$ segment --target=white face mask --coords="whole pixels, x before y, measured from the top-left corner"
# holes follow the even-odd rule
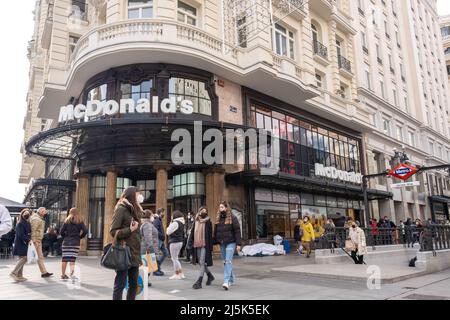
[[[142,204],[144,201],[144,196],[141,194],[140,193],[137,197],[137,200],[139,204]]]

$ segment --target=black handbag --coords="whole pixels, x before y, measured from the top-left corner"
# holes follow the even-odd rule
[[[132,265],[131,258],[131,252],[129,247],[122,241],[122,245],[117,243],[117,238],[119,231],[117,231],[114,237],[112,244],[107,245],[104,249],[104,254],[101,259],[101,266],[106,267],[104,268],[111,269],[117,271],[124,271],[130,269]]]

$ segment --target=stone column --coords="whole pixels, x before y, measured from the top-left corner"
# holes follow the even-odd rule
[[[206,195],[206,205],[210,216],[213,222],[215,221],[218,208],[220,202],[224,200],[223,195],[225,187],[225,170],[221,168],[215,168],[205,171]]]
[[[158,165],[154,166],[156,173],[156,210],[160,208],[164,209],[166,211],[166,215],[163,224],[164,230],[167,226],[167,217],[168,219],[167,210],[167,200],[168,178],[168,173],[170,166],[166,164],[161,164],[163,165]]]
[[[78,174],[74,177],[77,181],[75,205],[79,210],[82,217],[87,227],[89,223],[89,182],[90,176],[86,174]],[[81,240],[80,255],[87,255],[87,237]]]
[[[106,179],[105,200],[104,224],[103,239],[103,244],[105,245],[112,241],[112,238],[109,231],[110,231],[111,224],[114,211],[114,208],[116,204],[116,197],[117,183],[118,171],[113,168],[107,171]]]

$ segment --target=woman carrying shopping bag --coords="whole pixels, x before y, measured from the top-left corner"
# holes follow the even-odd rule
[[[29,222],[29,219],[31,215],[31,209],[24,209],[20,214],[20,219],[16,227],[16,232],[14,244],[13,256],[19,256],[18,262],[15,268],[10,275],[15,281],[20,282],[26,281],[27,279],[23,277],[23,270],[24,266],[27,262],[28,249],[30,245],[31,239],[31,226]]]
[[[114,285],[113,300],[122,300],[123,291],[125,287],[128,277],[128,283],[127,300],[135,300],[137,291],[139,272],[139,267],[141,264],[141,238],[139,230],[140,221],[143,211],[140,203],[143,203],[144,199],[143,195],[138,192],[137,188],[132,186],[124,190],[115,208],[111,223],[110,234],[118,240],[123,242],[129,247],[131,254],[131,266],[126,270],[117,270]]]
[[[198,281],[193,286],[194,289],[198,289],[202,288],[202,283],[205,272],[207,275],[207,280],[206,285],[210,286],[215,279],[209,269],[213,264],[212,254],[213,250],[212,223],[207,211],[206,207],[201,207],[195,217],[188,241],[188,245],[193,248],[193,254],[192,261],[194,265],[199,263],[200,269]]]
[[[142,224],[140,229],[141,237],[141,256],[147,260],[148,267],[149,277],[152,272],[157,271],[157,267],[156,258],[153,263],[152,257],[156,257],[156,252],[158,248],[158,231],[153,224],[154,219],[152,210],[145,210],[143,216],[141,220]],[[151,286],[150,280],[147,286]],[[156,268],[154,267],[156,262]]]

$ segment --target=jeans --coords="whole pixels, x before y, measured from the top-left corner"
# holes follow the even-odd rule
[[[33,243],[36,249],[38,257],[38,264],[41,274],[43,274],[47,273],[47,271],[44,264],[44,256],[42,250],[42,242],[40,241],[33,241]]]
[[[170,246],[170,250],[171,258],[173,263],[174,273],[175,274],[178,272],[182,271],[181,263],[179,261],[179,254],[183,245],[183,243],[181,242],[177,242],[175,243],[171,243]]]
[[[355,263],[356,264],[363,264],[363,255],[357,255],[357,252],[355,251],[351,251],[351,256]]]
[[[116,271],[116,275],[114,283],[113,300],[122,300],[123,295],[123,291],[125,287],[127,278],[128,276],[128,285],[127,300],[135,300],[137,291],[138,280],[139,274],[139,267],[131,267],[130,269],[123,271]]]
[[[27,256],[20,256],[17,264],[15,268],[12,272],[15,275],[19,277],[22,277],[23,275],[23,270],[25,263],[26,265],[27,260]]]
[[[234,283],[235,279],[233,271],[232,262],[234,254],[236,247],[236,243],[231,243],[226,245],[224,244],[221,245],[221,254],[224,261],[224,283]]]
[[[199,277],[202,278],[204,277],[205,271],[208,275],[210,272],[210,271],[205,261],[206,261],[206,248],[204,247],[202,248],[197,248],[197,256],[200,267]]]
[[[162,254],[157,261],[158,267],[158,271],[161,271],[161,266],[164,261],[169,254],[169,253],[165,245],[164,241],[158,240],[159,245],[159,249]]]

